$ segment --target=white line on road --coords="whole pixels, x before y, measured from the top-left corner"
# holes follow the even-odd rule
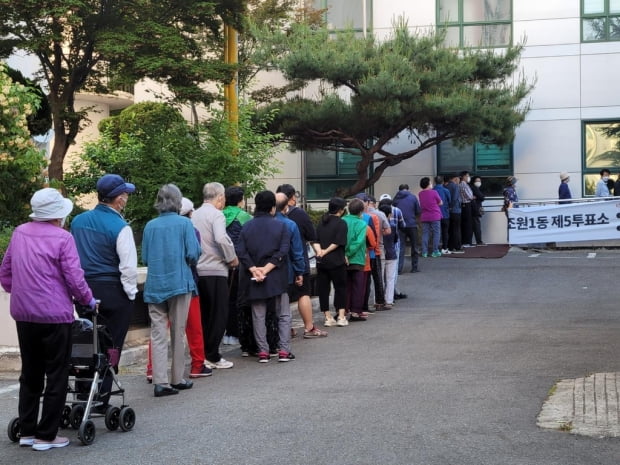
[[[587,258],[591,259],[595,258],[597,254],[595,252],[591,252],[587,254]]]
[[[536,254],[532,254],[527,257],[529,258],[535,258],[541,255],[539,254],[541,253],[534,253]]]

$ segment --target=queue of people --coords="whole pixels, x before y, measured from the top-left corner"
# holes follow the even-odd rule
[[[416,216],[422,215],[425,242],[433,235],[432,256],[440,254],[438,245],[451,243],[441,234],[454,212],[441,207],[452,205],[449,188],[433,189],[429,178],[424,178],[420,203],[404,184],[393,198],[385,193],[377,206],[375,198],[362,192],[349,202],[337,197],[331,199],[327,211],[315,229],[307,213],[296,205],[297,194],[293,186],[284,183],[276,190],[256,193],[253,218],[243,208],[244,191],[237,186],[226,189],[216,181],[203,186],[203,203],[197,210],[173,183],[160,187],[154,206],[158,215],[145,226],[140,257],[148,269],[143,295],[151,321],[151,342],[147,380],[153,383],[154,397],[166,397],[194,387],[192,381],[235,366],[220,353],[222,343],[240,343],[242,356],[256,356],[260,363],[293,361],[290,339],[295,336],[289,302],[297,301],[306,339],[326,338],[329,332],[316,326],[312,314],[309,250],[316,256],[318,293],[324,327],[346,327],[351,322],[367,320],[370,312],[391,310],[396,299],[407,297],[398,291],[398,273],[403,271],[406,239],[412,241],[411,271],[418,271]],[[68,439],[57,435],[67,391],[74,301],[94,308],[96,296],[101,321],[111,333],[113,347],[121,351],[127,334],[137,292],[137,248],[131,228],[122,213],[136,187],[117,174],[106,174],[97,181],[98,205],[72,219],[70,234],[61,227],[74,206],[55,189],[41,189],[31,199],[33,221],[16,228],[0,269],[0,283],[11,295],[11,313],[16,321],[23,363],[19,400],[20,444],[42,450],[67,446]],[[112,379],[103,378],[97,414],[106,411]],[[39,421],[39,396],[45,398]],[[25,249],[38,249],[38,254],[19,253]],[[50,295],[55,305],[48,305]]]

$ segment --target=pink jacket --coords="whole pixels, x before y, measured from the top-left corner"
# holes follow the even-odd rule
[[[88,305],[94,296],[84,278],[84,273],[81,267],[74,240],[70,233],[59,227],[47,222],[33,222],[18,226],[14,231],[0,269],[0,285],[11,295],[10,304],[10,313],[14,320],[18,321],[38,323],[70,323],[74,321],[73,306],[73,298],[83,305]]]

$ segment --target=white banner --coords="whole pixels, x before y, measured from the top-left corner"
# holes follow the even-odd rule
[[[620,199],[614,199],[606,201],[578,202],[566,204],[532,206],[509,209],[508,214],[508,235],[510,244],[523,244],[620,239]]]

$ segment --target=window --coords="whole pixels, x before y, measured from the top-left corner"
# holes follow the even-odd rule
[[[581,0],[581,19],[582,23],[581,28],[582,42],[605,41],[615,41],[620,40],[620,0]]]
[[[446,29],[446,45],[457,47],[497,47],[508,46],[512,40],[512,0],[437,0],[437,26]]]
[[[442,143],[438,146],[437,157],[437,173],[443,176],[457,174],[465,170],[482,178],[484,186],[484,193],[489,196],[501,196],[506,177],[513,174],[513,150],[512,145],[503,147],[491,144],[477,143],[459,148],[450,140]]]
[[[329,199],[335,195],[339,189],[349,186],[354,183],[357,179],[356,165],[359,160],[358,156],[346,152],[342,152],[315,150],[315,151],[305,151],[306,179],[306,196],[307,200],[325,200]]]
[[[314,7],[317,9],[327,9],[325,18],[328,29],[333,30],[341,30],[351,28],[358,31],[370,31],[372,23],[372,0],[314,0]],[[366,19],[366,23],[364,28],[364,19]]]
[[[597,181],[600,179],[600,170],[606,168],[610,170],[614,179],[620,170],[620,150],[618,144],[620,144],[620,121],[596,121],[596,122],[583,122],[583,178],[584,185],[583,188],[584,196],[594,195]],[[620,195],[620,193],[614,193],[614,195]]]

